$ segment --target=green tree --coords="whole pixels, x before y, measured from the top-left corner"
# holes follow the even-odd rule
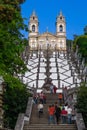
[[[67,48],[71,48],[73,41],[69,39],[67,39],[66,42]]]
[[[26,87],[16,78],[12,77],[9,75],[7,75],[6,78],[6,85],[5,89],[6,89],[4,93],[4,97],[3,100],[4,98],[4,103],[3,107],[5,112],[4,113],[4,125],[5,127],[9,126],[10,128],[14,128],[15,125],[17,120],[18,115],[21,111],[21,113],[25,113],[25,110],[27,105],[28,97],[31,96],[27,91]]]
[[[74,42],[74,44],[75,48],[77,44],[78,46],[79,53],[81,53],[83,58],[85,58],[87,64],[87,35],[83,35],[78,37],[77,37]]]
[[[21,30],[22,30],[26,29],[26,25],[24,25],[24,21],[21,15],[21,11],[19,10],[21,10],[20,5],[23,0],[13,0],[15,1],[9,0],[1,0],[0,3],[1,1],[0,8],[0,74],[1,72],[10,73],[12,75],[14,75],[14,73],[24,73],[27,68],[26,67],[20,56],[20,55],[23,51],[24,47],[26,44],[24,42],[23,37],[24,39],[22,32],[21,34]]]
[[[84,29],[84,34],[87,35],[87,24]]]
[[[73,35],[74,40],[79,36],[76,34]]]
[[[87,126],[87,87],[84,83],[80,88],[77,95],[77,102],[76,106],[78,110],[78,112],[82,113],[86,126]]]
[[[14,126],[19,112],[24,112],[26,105],[27,100],[29,95],[28,95],[26,87],[19,79],[15,77],[15,74],[24,74],[27,69],[27,68],[24,62],[21,57],[21,54],[24,50],[26,46],[27,43],[28,45],[27,39],[25,39],[23,34],[21,33],[23,29],[24,30],[27,31],[27,28],[25,24],[24,25],[24,20],[21,15],[21,4],[26,0],[0,0],[0,75],[2,75],[6,84],[6,90],[4,94],[4,107],[3,105],[4,111],[4,118],[5,124],[8,122],[10,128],[13,128]]]

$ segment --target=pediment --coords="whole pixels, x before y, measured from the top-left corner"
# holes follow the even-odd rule
[[[56,38],[56,35],[53,34],[48,32],[46,32],[38,36],[41,37],[52,37]]]

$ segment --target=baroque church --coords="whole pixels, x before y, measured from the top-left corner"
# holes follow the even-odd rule
[[[35,12],[34,11],[30,17],[29,22],[29,44],[30,50],[33,50],[46,49],[49,47],[50,49],[63,50],[65,51],[66,49],[66,25],[65,18],[62,13],[61,11],[60,14],[57,16],[55,22],[56,20],[56,30],[55,34],[53,34],[47,31],[42,34],[39,34],[39,23],[38,18]]]

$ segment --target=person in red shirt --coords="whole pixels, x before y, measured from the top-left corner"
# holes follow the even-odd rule
[[[49,125],[51,123],[55,124],[55,120],[54,116],[55,110],[55,106],[53,105],[49,105],[48,112],[49,115],[48,120]]]
[[[61,114],[62,122],[63,124],[67,123],[67,110],[66,112],[65,108],[62,108]]]
[[[56,94],[57,88],[54,84],[54,89],[53,87],[54,91],[54,94]]]

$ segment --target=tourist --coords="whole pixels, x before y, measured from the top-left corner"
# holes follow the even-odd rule
[[[71,124],[72,122],[72,108],[69,106],[68,105],[67,112],[68,124]]]
[[[38,102],[38,95],[39,94],[35,93],[33,95],[33,101],[36,105]]]
[[[63,98],[63,97],[62,93],[59,93],[58,96],[59,103],[61,106]]]
[[[41,91],[40,95],[39,93],[39,97],[40,103],[41,101],[43,105],[43,91]]]
[[[50,123],[55,124],[54,111],[55,113],[55,106],[53,105],[49,105],[48,110],[48,115],[49,113],[48,118],[48,124],[52,124]]]
[[[61,117],[62,121],[63,124],[67,123],[67,112],[63,106],[61,113]]]
[[[54,85],[53,89],[54,93],[55,95],[57,90],[57,89],[58,88]]]
[[[72,119],[72,124],[75,124],[76,122],[76,112],[74,108],[72,110],[72,116],[71,121]]]
[[[42,113],[43,115],[43,107],[44,107],[42,103],[43,102],[39,102],[38,107],[39,119]]]
[[[60,108],[56,103],[55,108],[55,112],[56,122],[58,125],[60,117],[61,113],[61,109]]]
[[[46,96],[47,95],[43,94],[43,103],[46,104]]]
[[[67,112],[68,107],[68,103],[65,103],[64,107]]]

